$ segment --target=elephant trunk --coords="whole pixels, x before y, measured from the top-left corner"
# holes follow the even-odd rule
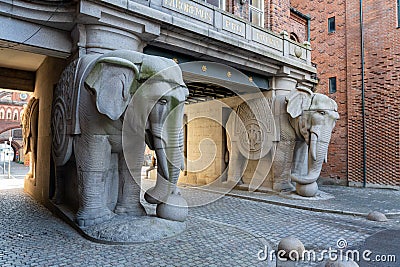
[[[158,148],[155,150],[158,162],[158,173],[160,176],[174,184],[176,184],[179,174],[181,167],[182,159],[181,148],[177,146],[175,147]]]
[[[153,188],[149,190],[145,196],[146,201],[150,203],[157,204],[164,201],[173,190],[175,190],[176,184],[178,180],[183,160],[182,155],[181,144],[183,144],[183,140],[180,140],[183,136],[179,134],[180,128],[176,127],[178,128],[169,133],[169,136],[167,140],[160,138],[155,132],[154,141],[155,151],[157,158],[157,177],[156,184]]]
[[[322,131],[318,128],[313,128],[315,129],[310,129],[311,134],[310,138],[308,156],[308,170],[307,175],[302,175],[295,172],[292,175],[292,181],[296,182],[296,183],[305,185],[310,184],[316,182],[319,177],[322,167],[322,165],[327,156],[329,141],[330,141],[331,133],[330,131]]]

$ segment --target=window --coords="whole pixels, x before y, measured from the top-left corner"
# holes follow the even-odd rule
[[[261,27],[265,26],[264,25],[264,11],[263,13],[264,7],[264,1],[262,0],[250,0],[249,3],[249,18],[250,22]]]
[[[204,2],[205,2],[212,5],[217,7],[223,10],[225,10],[225,0],[204,0]]]
[[[296,34],[292,32],[291,34],[290,32],[290,40],[292,40],[299,43],[299,39]]]
[[[18,110],[14,110],[13,116],[13,120],[18,120]]]
[[[6,118],[8,120],[10,120],[12,116],[12,112],[10,108],[9,110],[8,108]]]
[[[5,117],[5,113],[4,109],[1,109],[0,112],[0,119],[4,119],[5,118],[4,115]]]
[[[328,32],[330,33],[335,32],[335,17],[330,17],[332,18],[328,18]]]
[[[398,25],[396,26],[400,27],[400,0],[397,0],[397,18],[398,22],[397,20]]]
[[[336,82],[336,77],[332,77],[330,78],[329,79],[329,93],[334,94],[332,93],[336,93],[337,89]]]

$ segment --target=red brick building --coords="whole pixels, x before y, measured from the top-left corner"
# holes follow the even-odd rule
[[[24,105],[29,101],[29,94],[21,92],[0,91],[0,134],[6,131],[11,129],[20,128],[22,113],[23,113]]]
[[[333,135],[328,158],[328,163],[324,167],[322,176],[347,180],[350,185],[376,184],[394,186],[400,186],[400,107],[399,79],[400,61],[400,54],[399,1],[379,0],[350,1],[340,0],[312,0],[308,1],[292,0],[291,7],[311,17],[310,30],[312,53],[312,61],[317,64],[319,83],[317,87],[318,92],[327,94],[338,102],[340,117]]]

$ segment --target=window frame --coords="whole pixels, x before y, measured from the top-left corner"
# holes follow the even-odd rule
[[[400,28],[400,0],[397,0],[397,28]]]
[[[328,20],[328,33],[332,33],[336,32],[336,20],[334,15],[333,17],[329,17]],[[333,30],[331,27],[331,22],[333,22]]]
[[[332,94],[336,93],[337,91],[337,78],[335,77],[329,77],[329,93]]]
[[[216,7],[222,10],[226,11],[226,0],[218,0],[219,4],[219,6],[216,6],[210,3],[209,4],[207,0],[204,0],[202,1],[208,4]]]
[[[7,109],[6,114],[6,120],[11,120],[12,118],[12,110],[11,109]]]
[[[248,1],[249,13],[249,21],[255,25],[259,26],[260,27],[264,27],[264,1],[262,0],[260,0],[261,5],[261,9],[254,6],[250,4],[250,1]],[[257,13],[261,14],[261,19],[260,17],[261,25],[255,23],[251,21],[250,16],[250,12],[253,11]]]
[[[17,109],[16,108],[13,112],[12,119],[14,120],[18,120],[19,118],[19,113]]]

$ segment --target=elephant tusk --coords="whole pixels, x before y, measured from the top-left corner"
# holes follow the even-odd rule
[[[327,163],[328,159],[328,154],[327,152],[324,158],[324,163]]]
[[[313,132],[311,132],[310,150],[311,155],[313,160],[316,161],[317,159],[316,152],[317,148],[317,144],[318,138],[317,134]]]
[[[168,179],[169,175],[168,170],[167,160],[166,156],[165,151],[164,149],[156,149],[155,152],[156,152],[158,168],[158,172],[164,179]]]

